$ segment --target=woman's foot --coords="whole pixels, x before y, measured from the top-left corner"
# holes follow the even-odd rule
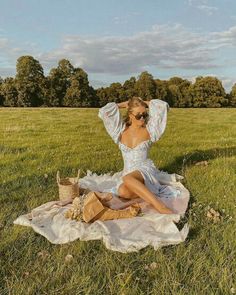
[[[160,212],[158,213],[165,214],[175,214],[172,210],[167,207],[163,207],[156,209]]]

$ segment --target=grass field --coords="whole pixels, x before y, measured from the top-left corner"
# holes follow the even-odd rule
[[[236,266],[235,211],[236,201],[236,109],[170,109],[166,131],[160,140],[151,147],[150,156],[158,168],[171,173],[175,172],[184,176],[183,184],[189,189],[191,196],[189,209],[182,223],[189,222],[190,232],[186,241],[178,245],[164,247],[155,251],[150,246],[138,252],[124,254],[108,250],[101,241],[77,241],[62,245],[53,245],[30,228],[13,224],[13,220],[45,202],[58,199],[56,172],[59,168],[62,176],[75,175],[80,167],[82,178],[88,169],[96,173],[119,172],[123,167],[121,153],[106,132],[102,122],[97,115],[98,109],[28,108],[1,108],[0,113],[0,185],[0,294],[89,294],[93,295],[124,294],[236,294],[235,270]],[[206,212],[211,206],[224,216],[220,222],[214,223],[206,217]],[[196,166],[194,162],[208,160],[208,166]],[[69,263],[64,260],[68,253],[74,256]],[[39,251],[43,251],[48,255],[38,256]]]

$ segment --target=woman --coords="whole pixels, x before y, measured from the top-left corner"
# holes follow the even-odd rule
[[[149,101],[145,101],[135,96],[127,101],[119,103],[111,102],[100,108],[98,114],[99,118],[101,118],[108,133],[121,150],[124,162],[124,167],[121,180],[117,184],[113,191],[114,193],[123,198],[127,199],[140,198],[149,203],[159,212],[163,214],[173,214],[174,212],[165,205],[160,199],[157,192],[161,192],[163,188],[168,190],[168,186],[159,184],[156,175],[159,171],[155,166],[152,160],[148,158],[148,154],[151,144],[159,140],[165,129],[167,118],[167,113],[169,106],[167,102],[157,99],[153,99]],[[119,108],[127,108],[127,112],[125,120],[123,120]],[[146,111],[149,106],[149,113]]]

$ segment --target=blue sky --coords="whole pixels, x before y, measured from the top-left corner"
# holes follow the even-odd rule
[[[62,58],[68,58],[74,66],[82,67],[88,74],[90,85],[95,87],[106,86],[113,82],[123,82],[132,76],[138,77],[141,72],[145,70],[152,74],[154,78],[167,79],[173,76],[178,76],[194,81],[195,76],[217,76],[223,83],[225,88],[228,92],[236,81],[236,0],[146,0],[76,0],[0,0],[0,76],[4,77],[15,75],[15,67],[17,58],[23,55],[33,55],[43,66],[45,75]]]

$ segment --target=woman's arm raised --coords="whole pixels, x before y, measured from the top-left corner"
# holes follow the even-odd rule
[[[117,103],[117,104],[119,108],[128,108],[128,100],[123,102]],[[149,106],[150,101],[143,101]]]
[[[119,110],[118,104],[114,102],[109,102],[104,106],[100,108],[99,109],[98,113],[98,117],[102,119],[106,130],[109,135],[111,136],[114,141],[114,142],[118,144],[119,140],[119,136],[125,125],[124,125],[122,116]]]
[[[150,101],[144,101],[148,106],[149,108],[149,105]]]
[[[149,118],[146,126],[151,138],[152,142],[154,142],[158,141],[164,132],[167,122],[167,114],[169,106],[170,105],[166,102],[162,100],[158,99],[153,99],[149,101]]]

